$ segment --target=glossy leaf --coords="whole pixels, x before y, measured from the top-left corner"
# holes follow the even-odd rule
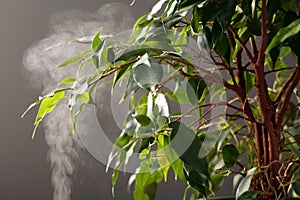
[[[94,52],[98,52],[102,46],[103,44],[103,42],[100,38],[100,36],[102,32],[102,27],[100,30],[95,36],[92,43],[92,49]]]
[[[201,80],[190,78],[187,83],[186,88],[186,94],[188,98],[192,105],[196,105],[195,106],[199,104],[199,100],[200,100],[203,94],[205,89],[207,86],[204,80]]]
[[[65,96],[65,92],[63,91],[59,91],[55,93],[54,94],[54,95],[50,97],[44,98],[41,103],[37,114],[35,120],[34,124],[35,126],[32,136],[32,138],[34,138],[36,130],[39,125],[42,121],[44,117],[48,114],[56,107],[57,103],[61,101]]]
[[[161,82],[163,75],[163,69],[161,65],[159,63],[151,62],[151,65],[149,60],[145,60],[145,62],[140,64],[133,67],[133,77],[135,81],[139,86],[140,87],[145,88],[149,88]]]
[[[132,116],[138,121],[138,123],[142,125],[142,126],[146,126],[150,124],[151,120],[150,118],[144,115],[136,115]]]
[[[256,169],[256,167],[255,167],[251,169],[250,169],[247,174],[246,177],[243,178],[238,187],[236,193],[236,199],[237,199],[243,195],[243,193],[248,191],[250,187],[251,181],[255,173]]]
[[[234,145],[230,144],[227,144],[229,145],[225,145],[222,149],[222,152],[223,158],[226,168],[232,168],[234,165],[239,155],[239,153],[237,149]]]
[[[257,195],[258,195],[258,191],[247,191],[243,193],[238,199],[239,200],[254,200]]]
[[[273,38],[268,46],[266,50],[266,54],[267,53],[273,48],[285,41],[286,39],[291,37],[299,33],[300,29],[300,19],[298,19],[294,21],[287,26],[280,29],[277,33]]]

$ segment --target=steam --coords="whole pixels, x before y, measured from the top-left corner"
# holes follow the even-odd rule
[[[50,20],[50,26],[52,34],[37,43],[28,49],[24,56],[25,75],[29,78],[33,86],[38,88],[45,92],[54,88],[59,81],[66,77],[75,77],[76,71],[76,67],[71,66],[64,69],[57,69],[57,67],[67,59],[79,53],[90,46],[81,44],[67,42],[77,38],[88,36],[92,36],[98,32],[100,27],[103,27],[104,33],[115,33],[130,29],[132,25],[133,19],[129,6],[121,3],[111,3],[103,5],[97,12],[84,12],[80,10],[65,11],[54,14]],[[78,137],[71,134],[71,127],[69,119],[69,114],[67,102],[62,102],[44,121],[44,126],[45,138],[49,148],[48,158],[51,164],[52,174],[53,200],[70,200],[72,181],[72,174],[74,174],[79,155],[83,148]]]

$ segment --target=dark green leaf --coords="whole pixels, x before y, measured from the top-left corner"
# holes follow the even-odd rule
[[[150,144],[152,144],[154,142],[155,138],[151,137],[147,138],[144,138],[142,139],[140,144],[139,153],[143,151],[143,150],[148,148]]]
[[[179,8],[181,9],[185,9],[189,7],[193,6],[197,4],[199,4],[205,1],[206,0],[182,0],[179,4]]]
[[[200,80],[192,78],[190,78],[187,83],[186,88],[186,94],[188,98],[192,105],[199,105],[199,101],[201,98],[203,94],[204,90],[207,86],[204,80]]]
[[[222,149],[222,152],[223,158],[226,168],[228,168],[228,169],[233,167],[239,155],[239,153],[237,149],[234,145],[230,144],[229,145],[225,145]]]
[[[243,193],[238,199],[239,200],[254,200],[256,196],[257,196],[259,192],[257,191],[247,191]]]
[[[300,170],[299,170],[294,174],[292,182],[292,187],[296,194],[300,196]]]
[[[267,54],[270,50],[278,45],[279,45],[287,39],[299,33],[300,29],[300,19],[298,19],[294,21],[287,26],[280,29],[277,33],[273,38],[268,46],[266,50],[266,52]]]
[[[136,115],[132,116],[138,121],[138,123],[142,125],[142,126],[146,126],[150,124],[151,120],[150,118],[144,115]]]
[[[225,36],[223,37],[216,43],[214,48],[216,52],[218,52],[219,55],[222,56],[222,57],[226,62],[228,66],[229,66],[231,62],[230,63],[231,50],[231,46],[227,37]]]
[[[217,16],[219,14],[220,10],[218,7],[218,4],[215,2],[211,2],[203,8],[202,19],[202,23],[204,27],[208,21],[213,20],[214,20],[215,16]]]
[[[299,57],[300,57],[300,47],[299,43],[300,45],[300,40],[299,36],[296,36],[292,38],[291,39],[288,43],[288,44],[291,48],[294,53]]]
[[[197,6],[194,6],[193,10],[192,19],[191,25],[194,32],[197,33],[200,28],[200,23],[199,25],[200,20],[201,16],[200,18],[201,12],[200,14],[201,9]]]
[[[250,31],[250,33],[257,36],[261,36],[261,24],[260,20],[256,19],[250,19],[252,20],[248,20],[246,24],[248,28],[248,31]]]
[[[115,145],[116,145],[121,148],[122,148],[129,143],[129,142],[132,138],[132,136],[128,134],[126,132],[124,133],[118,138],[117,139],[115,143]]]
[[[248,93],[253,86],[254,86],[256,82],[255,81],[255,75],[252,74],[248,72],[245,72],[246,87],[246,93]]]
[[[229,0],[223,0],[221,4],[219,10],[220,8],[220,14],[218,15],[218,19],[223,28],[226,28],[235,12],[236,4],[237,4],[237,0],[233,0],[227,1]]]
[[[114,88],[117,83],[123,76],[124,75],[126,74],[128,67],[125,67],[119,70],[114,74],[113,87]]]
[[[212,41],[214,45],[224,36],[223,34],[224,32],[222,27],[218,20],[215,20],[213,24],[212,31]]]
[[[138,57],[138,56],[142,56],[147,53],[148,53],[153,49],[149,48],[140,48],[136,49],[130,49],[122,54],[121,56],[116,59],[116,62],[121,61],[129,61],[134,59]]]

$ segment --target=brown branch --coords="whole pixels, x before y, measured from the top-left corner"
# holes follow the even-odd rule
[[[265,57],[265,50],[267,46],[268,37],[267,30],[267,21],[266,17],[267,11],[266,4],[266,0],[262,0],[261,17],[262,24],[261,31],[262,32],[260,48],[258,54],[257,64],[259,64],[264,63]]]
[[[287,67],[273,70],[265,72],[265,75],[276,72],[280,71],[293,69],[297,67],[298,67],[300,66],[295,66],[293,67]]]
[[[292,78],[289,85],[286,89],[285,94],[283,98],[282,104],[279,112],[278,113],[276,121],[278,127],[280,132],[282,129],[283,123],[283,119],[286,112],[288,108],[289,103],[293,93],[294,87],[295,89],[300,80],[300,68],[296,68],[293,72]]]
[[[279,103],[282,97],[287,90],[291,83],[295,78],[297,70],[295,69],[290,75],[288,79],[286,81],[281,89],[277,95],[274,100],[274,106],[276,106],[276,108]]]
[[[232,34],[235,39],[236,39],[241,46],[242,48],[245,52],[250,62],[254,67],[255,63],[255,60],[251,54],[251,53],[245,44],[233,28],[232,26],[231,28],[230,24],[227,28],[228,32]]]

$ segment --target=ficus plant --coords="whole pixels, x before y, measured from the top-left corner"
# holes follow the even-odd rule
[[[101,30],[91,38],[77,39],[72,42],[91,43],[90,48],[62,63],[58,68],[78,67],[77,77],[67,77],[59,83],[56,89],[39,98],[31,107],[39,104],[39,108],[34,125],[36,129],[46,115],[50,113],[61,100],[68,99],[73,125],[73,131],[76,135],[77,119],[85,105],[95,105],[94,94],[101,85],[107,86],[107,77],[113,91],[120,84],[125,85],[124,94],[120,100],[129,99],[130,108],[124,121],[123,129],[116,140],[109,159],[111,165],[115,162],[112,181],[114,187],[121,170],[125,170],[131,156],[137,156],[131,152],[137,152],[140,160],[139,166],[130,179],[129,184],[135,183],[133,196],[137,200],[154,199],[156,190],[161,181],[166,181],[171,169],[177,178],[186,183],[187,188],[184,192],[184,198],[209,199],[222,187],[226,177],[234,177],[235,199],[283,199],[293,196],[300,197],[300,95],[299,91],[300,71],[300,0],[160,0],[154,6],[151,11],[137,20],[127,41],[120,41],[112,35],[103,35]],[[80,73],[88,68],[87,73]]]

